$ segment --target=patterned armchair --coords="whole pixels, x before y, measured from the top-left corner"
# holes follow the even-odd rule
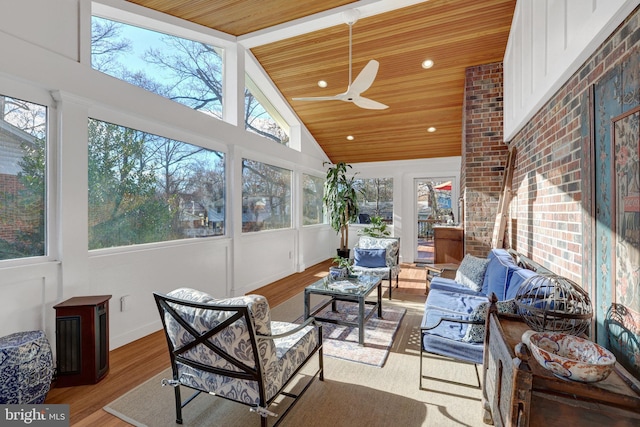
[[[311,318],[301,325],[291,323],[271,321],[269,306],[265,298],[257,294],[218,300],[202,292],[186,288],[173,290],[167,295],[153,293],[164,328],[170,353],[173,376],[172,380],[163,379],[163,385],[173,385],[175,390],[176,422],[182,424],[182,408],[201,392],[208,393],[247,405],[261,416],[261,426],[267,426],[267,415],[277,415],[267,409],[280,394],[295,398],[293,402],[280,416],[276,425],[280,422],[318,375],[323,381],[322,328]],[[319,367],[298,395],[284,392],[285,387],[317,351]],[[182,402],[179,385],[196,390],[194,395]]]
[[[396,289],[398,286],[398,278],[400,271],[399,258],[400,238],[388,237],[383,238],[364,236],[360,236],[358,242],[354,248],[354,257],[352,269],[355,272],[377,275],[389,280],[389,291],[388,298],[392,299],[393,278],[396,282]]]

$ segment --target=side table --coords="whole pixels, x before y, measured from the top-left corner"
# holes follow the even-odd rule
[[[425,294],[428,294],[429,289],[431,280],[436,277],[440,277],[454,279],[458,268],[460,264],[454,263],[440,263],[436,264],[429,264],[425,265],[426,275]]]
[[[620,365],[616,364],[613,372],[604,380],[594,383],[584,383],[556,377],[532,357],[526,345],[520,342],[522,333],[530,328],[518,316],[500,315],[492,311],[487,316],[483,369],[483,396],[484,422],[495,426],[534,427],[540,426],[553,427],[575,426],[588,427],[614,426],[640,426],[640,382],[623,369]]]
[[[15,404],[43,404],[50,388],[54,371],[52,351],[44,331],[36,330],[32,331],[19,332],[0,338],[0,405]]]

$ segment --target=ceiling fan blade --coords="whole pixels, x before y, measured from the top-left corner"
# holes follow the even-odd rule
[[[322,101],[337,100],[341,100],[343,99],[343,95],[334,95],[336,96],[332,96],[310,97],[296,97],[292,98],[292,100],[297,101]]]
[[[359,96],[354,98],[352,102],[356,105],[361,108],[368,109],[374,109],[379,110],[388,108],[388,106],[379,102],[363,97]]]
[[[372,84],[376,76],[378,71],[379,65],[378,61],[374,60],[370,60],[367,64],[358,75],[352,83],[349,89],[349,93],[350,92],[358,94],[363,92],[367,90]]]

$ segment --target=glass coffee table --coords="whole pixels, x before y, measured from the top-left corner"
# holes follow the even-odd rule
[[[304,311],[304,319],[314,316],[315,320],[347,326],[353,326],[358,327],[360,345],[364,345],[364,323],[377,311],[378,318],[382,318],[382,291],[381,286],[382,280],[380,276],[368,275],[362,275],[345,279],[333,279],[328,276],[306,287],[304,293],[305,302]],[[341,320],[322,317],[316,315],[331,303],[333,311],[337,311],[336,301],[343,301],[357,303],[359,309],[357,322],[352,322]],[[312,294],[328,296],[331,298],[317,307],[311,313],[310,302],[310,297]],[[377,287],[377,301],[367,301],[366,298]],[[371,306],[370,312],[365,313],[365,309],[367,305]]]

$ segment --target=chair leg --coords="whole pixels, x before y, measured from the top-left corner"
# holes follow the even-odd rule
[[[420,368],[419,375],[419,389],[421,390],[423,389],[422,385],[423,373],[423,354],[422,339],[422,335],[421,333],[420,351],[420,355],[419,370]]]
[[[180,386],[176,385],[174,388],[175,401],[176,415],[176,422],[177,424],[181,424],[183,423],[182,414],[182,404],[180,390]]]

